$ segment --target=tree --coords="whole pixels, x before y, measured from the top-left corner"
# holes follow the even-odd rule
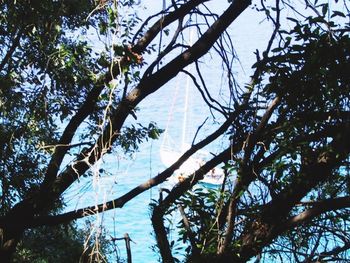
[[[155,206],[152,219],[164,262],[174,262],[163,221],[163,214],[174,211],[174,203],[188,213],[183,213],[183,220],[180,226],[183,241],[188,239],[187,260],[191,262],[245,262],[255,256],[258,260],[271,258],[282,261],[290,261],[291,257],[297,262],[321,262],[329,260],[347,261],[349,245],[347,236],[349,216],[349,195],[348,180],[349,140],[346,139],[349,133],[348,97],[349,91],[349,40],[348,31],[338,27],[334,22],[325,18],[329,5],[323,4],[318,7],[323,11],[317,12],[317,17],[308,16],[303,22],[291,19],[296,25],[289,33],[283,30],[277,31],[285,41],[272,50],[272,56],[265,56],[255,64],[256,74],[253,78],[255,82],[251,88],[257,97],[246,104],[246,108],[241,113],[239,107],[232,113],[236,115],[228,134],[234,142],[220,157],[227,161],[231,157],[231,164],[225,164],[229,175],[236,175],[232,186],[216,192],[190,192],[181,198],[212,166],[204,166],[193,176],[173,189],[165,199]],[[333,12],[332,17],[339,15],[346,17],[343,13]],[[278,16],[274,22],[279,25]],[[323,28],[320,23],[328,27]]]
[[[109,245],[104,236],[87,238],[90,234],[91,229],[86,226],[86,228],[78,227],[70,223],[71,224],[62,224],[55,226],[45,226],[32,229],[26,231],[18,245],[13,258],[13,262],[73,262],[102,262],[106,260],[106,255],[111,253]],[[98,243],[95,243],[97,238],[99,238]]]
[[[240,87],[236,86],[232,69],[234,51],[228,30],[230,26],[252,3],[245,0],[228,1],[224,11],[217,14],[207,5],[216,1],[197,0],[164,2],[163,10],[142,22],[134,11],[128,17],[126,11],[137,7],[136,1],[31,1],[2,1],[1,6],[1,76],[1,201],[0,233],[1,239],[0,257],[4,262],[9,261],[26,230],[44,226],[58,225],[99,212],[119,208],[139,194],[165,181],[190,157],[213,141],[226,137],[227,147],[169,191],[167,196],[153,206],[152,220],[160,254],[164,262],[174,262],[163,217],[178,204],[183,215],[184,239],[189,239],[187,261],[245,262],[254,257],[281,256],[282,260],[291,253],[297,261],[314,262],[332,257],[345,257],[350,244],[346,236],[349,202],[348,165],[350,142],[346,139],[349,133],[349,29],[347,5],[343,3],[346,11],[332,10],[328,4],[306,1],[304,6],[310,14],[303,18],[297,7],[284,0],[255,2],[257,11],[263,11],[275,27],[263,53],[257,53],[256,70],[248,86]],[[66,189],[82,176],[91,176],[90,169],[105,155],[115,150],[128,152],[136,150],[142,141],[158,138],[162,130],[155,124],[126,126],[126,119],[130,116],[136,118],[138,104],[180,73],[188,74],[198,88],[216,120],[222,122],[214,132],[191,146],[172,166],[124,195],[108,202],[61,214],[58,209],[64,202],[62,196]],[[221,58],[230,100],[224,103],[214,98],[203,74],[201,61],[209,53]],[[188,192],[206,173],[222,163],[230,185],[225,186],[218,192],[192,196]],[[284,10],[295,11],[295,17],[289,18],[296,26],[290,31],[282,26]],[[105,46],[102,52],[85,37],[95,30]],[[183,40],[188,30],[195,30],[198,38],[192,45]],[[184,67],[195,64],[196,73],[187,72]],[[200,206],[195,204],[204,196]]]

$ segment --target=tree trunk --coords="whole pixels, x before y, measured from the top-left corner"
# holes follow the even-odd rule
[[[16,249],[16,247],[23,233],[23,231],[21,227],[17,228],[14,226],[13,227],[1,228],[0,229],[0,262],[5,263],[10,262],[13,255]]]
[[[157,243],[162,260],[165,263],[174,263],[174,259],[172,255],[170,245],[168,241],[167,236],[166,230],[164,226],[164,221],[163,217],[164,211],[162,211],[159,207],[155,207],[152,214],[152,223],[156,237]]]
[[[24,232],[28,227],[28,223],[33,219],[34,215],[33,210],[34,212],[33,203],[29,200],[23,200],[23,201],[15,205],[8,213],[5,217],[1,218],[0,227],[0,259],[1,263],[9,262],[13,255],[16,249],[17,244],[21,239]]]

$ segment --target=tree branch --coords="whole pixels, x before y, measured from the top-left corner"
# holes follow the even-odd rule
[[[133,52],[140,53],[142,52],[144,48],[142,47],[148,46],[150,43],[160,31],[169,25],[173,22],[184,17],[185,16],[194,8],[199,5],[205,2],[210,1],[208,0],[191,0],[177,8],[172,12],[161,18],[155,23],[147,31],[134,47],[132,49]]]
[[[301,224],[305,223],[320,215],[324,213],[341,209],[348,208],[350,207],[350,196],[345,196],[347,197],[342,197],[334,199],[329,199],[321,201],[316,202],[312,204],[312,208],[306,210],[301,213],[300,214],[289,219],[283,224],[282,228],[289,229]]]
[[[191,175],[187,177],[181,182],[180,182],[169,192],[168,196],[157,205],[154,209],[152,213],[152,223],[154,228],[158,246],[162,257],[163,262],[174,262],[169,260],[173,258],[172,257],[169,243],[167,237],[166,231],[164,229],[163,217],[167,209],[188,190],[200,180],[203,179],[204,175],[208,173],[211,169],[215,167],[221,163],[226,161],[230,159],[231,155],[231,148],[228,148],[213,158],[202,166]]]
[[[14,38],[11,46],[4,57],[0,64],[0,71],[2,71],[4,67],[8,62],[12,55],[15,51],[18,46],[20,45],[20,41],[23,35],[29,29],[20,28],[22,29],[19,29],[17,34],[15,38]]]
[[[292,182],[288,185],[275,198],[265,205],[260,214],[258,220],[251,224],[247,225],[240,238],[241,242],[241,246],[238,252],[243,260],[246,260],[260,252],[262,248],[268,244],[278,235],[287,230],[287,227],[281,227],[281,222],[285,221],[285,218],[293,207],[313,188],[317,185],[327,180],[332,178],[333,173],[333,169],[341,165],[342,161],[348,157],[350,150],[350,142],[344,138],[348,136],[350,127],[345,126],[334,139],[327,151],[321,152],[316,160],[308,165],[304,165],[299,175],[292,178]],[[344,208],[349,206],[349,198],[345,197],[332,201],[328,201],[313,208],[295,218],[289,219],[288,223],[293,225],[293,222],[304,222],[308,217],[309,219],[327,211],[327,205],[333,205],[338,209]],[[235,254],[230,256],[236,258]]]
[[[191,228],[190,223],[187,217],[183,207],[181,204],[178,204],[178,208],[180,212],[185,230],[187,231],[188,238],[190,242],[192,249],[192,251],[194,258],[199,258],[200,252],[198,248],[197,247],[197,243],[195,239],[195,236]]]
[[[198,40],[193,46],[189,48],[151,76],[143,78],[137,87],[130,91],[126,98],[122,100],[112,115],[112,120],[98,140],[95,146],[80,154],[77,159],[74,166],[69,167],[61,173],[61,176],[57,179],[53,188],[57,194],[60,194],[80,176],[86,172],[101,156],[105,152],[109,149],[118,136],[121,128],[125,120],[133,109],[146,97],[157,90],[167,82],[177,75],[179,71],[205,54],[212,46],[222,33],[248,6],[250,2],[243,0],[238,0],[233,2],[230,6],[222,15]]]
[[[113,73],[108,72],[102,77],[98,81],[89,93],[84,103],[74,116],[72,118],[66,127],[62,135],[58,144],[64,145],[70,143],[77,129],[84,119],[92,113],[96,102],[106,83],[108,83],[114,78],[120,74],[119,69],[128,63],[128,59],[125,55],[120,61],[120,67],[113,67]],[[136,44],[130,49],[134,53],[141,54],[145,51],[147,47],[162,29],[178,19],[182,18],[192,9],[197,6],[197,5],[209,0],[193,0],[183,5],[178,9],[159,20],[149,29],[147,31],[142,38],[138,40]],[[58,170],[68,149],[67,148],[57,147],[54,152],[48,166],[43,187],[44,188],[48,187],[56,177]]]
[[[50,216],[34,218],[32,223],[30,223],[33,228],[33,226],[48,225],[54,225],[66,222],[86,216],[90,215],[91,211],[95,213],[105,211],[116,208],[121,208],[126,203],[138,195],[151,188],[163,182],[174,173],[174,171],[180,167],[186,160],[196,152],[204,147],[216,139],[226,131],[229,127],[234,119],[238,117],[240,113],[244,110],[244,104],[241,107],[231,114],[231,115],[219,128],[210,135],[203,140],[194,145],[179,158],[176,162],[161,173],[144,183],[133,189],[124,195],[120,197],[110,201],[106,203],[100,204],[96,206],[91,206],[74,211],[68,212],[64,214],[54,216]],[[236,147],[240,149],[240,146]]]
[[[239,176],[236,180],[234,189],[231,195],[228,207],[226,220],[227,228],[225,232],[223,241],[220,245],[218,249],[218,256],[223,257],[227,250],[232,239],[234,229],[236,212],[235,211],[237,202],[241,196],[241,191],[245,190],[253,180],[254,176],[252,172],[248,170],[248,164],[247,164],[254,146],[264,128],[267,124],[274,110],[278,105],[280,101],[280,97],[276,97],[270,104],[268,108],[264,114],[255,132],[249,135],[245,143],[246,144],[242,167]]]

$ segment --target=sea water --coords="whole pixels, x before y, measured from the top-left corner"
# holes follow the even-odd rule
[[[107,176],[89,178],[81,180],[67,191],[66,198],[69,202],[67,210],[74,209],[107,201],[121,196],[160,172],[166,167],[161,163],[159,154],[161,139],[142,143],[139,150],[130,156],[115,153],[105,157],[93,170],[97,172],[101,167],[111,173]],[[101,222],[107,231],[106,239],[119,238],[128,233],[131,239],[132,262],[145,262],[149,263],[158,262],[159,256],[152,248],[156,245],[150,218],[151,212],[150,203],[159,198],[159,187],[156,187],[141,194],[126,204],[123,208],[101,213],[89,219],[96,224],[96,231],[98,231],[98,226]],[[259,24],[263,17],[258,17],[256,11],[248,9],[234,22],[229,31],[240,62],[235,64],[233,69],[236,79],[241,86],[249,82],[249,77],[253,72],[251,68],[255,61],[254,52],[258,49],[262,52],[266,46],[272,28],[265,23]],[[160,128],[165,128],[169,119],[169,110],[174,94],[176,80],[172,81],[140,103],[136,121],[131,119],[127,123],[141,123],[146,127],[150,121],[155,121]],[[200,98],[200,94],[195,92],[192,96],[199,99],[192,100],[190,107],[191,111],[191,123],[194,128],[202,123],[209,111]],[[205,74],[210,76],[208,86],[212,92],[217,95],[222,91],[220,87],[220,79],[222,74],[215,63],[206,58],[205,62],[208,68]],[[183,112],[181,98],[173,111],[171,130],[177,140],[179,140],[182,126],[181,119]],[[117,241],[119,257],[126,259],[125,245],[123,241]],[[111,262],[115,261],[117,254],[111,254]],[[81,223],[86,219],[81,219],[77,221]]]

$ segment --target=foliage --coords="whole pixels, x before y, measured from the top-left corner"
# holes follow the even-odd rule
[[[25,198],[29,193],[34,191],[42,180],[48,154],[39,149],[44,146],[58,144],[58,127],[57,116],[63,119],[74,110],[86,91],[82,87],[87,87],[91,82],[89,76],[91,61],[87,56],[91,51],[85,42],[80,40],[74,41],[69,37],[69,33],[81,28],[84,32],[90,24],[83,22],[93,4],[87,1],[80,5],[78,1],[19,1],[1,1],[1,9],[9,12],[2,12],[0,33],[0,42],[2,46],[0,76],[1,90],[0,94],[1,120],[1,154],[2,214],[8,210],[16,201]]]
[[[14,1],[1,1],[0,30],[0,124],[0,197],[1,201],[0,216],[6,216],[20,200],[29,199],[36,195],[42,186],[50,159],[56,148],[62,141],[62,127],[68,123],[72,116],[76,115],[84,102],[96,85],[109,87],[98,97],[96,105],[91,105],[87,110],[89,116],[88,125],[75,136],[81,141],[74,147],[66,146],[69,154],[74,154],[87,145],[92,145],[103,127],[104,120],[110,113],[110,108],[115,106],[121,99],[116,96],[111,96],[116,86],[104,82],[104,76],[110,67],[100,63],[107,52],[97,53],[96,49],[88,39],[88,35],[105,21],[115,20],[118,15],[111,4],[105,9],[94,1]],[[43,227],[39,230],[26,230],[18,254],[28,258],[17,258],[22,262],[40,258],[45,261],[57,261],[49,258],[53,256],[71,257],[70,262],[75,262],[77,254],[82,252],[82,237],[77,235],[77,230],[72,225],[68,227],[71,234],[64,238],[64,228]],[[115,143],[126,151],[134,151],[142,141],[149,138],[156,139],[161,132],[153,122],[147,127],[142,126],[123,129],[122,139]],[[48,247],[48,251],[40,250],[41,243],[34,241],[43,237],[56,234],[60,234],[60,240],[55,238],[57,247]],[[39,213],[56,213],[65,202],[60,198],[55,198],[54,203]],[[72,254],[59,253],[59,242],[63,244],[71,242]],[[108,30],[119,27],[117,24],[108,24]],[[128,1],[122,1],[122,5],[132,4]],[[76,120],[74,125],[81,125]],[[100,32],[106,35],[111,32]],[[72,130],[70,137],[76,132]],[[126,39],[131,35],[125,34]]]
[[[229,26],[251,5],[247,0],[221,1],[225,11],[215,7],[215,1],[196,0],[164,2],[160,10],[143,21],[137,16],[141,3],[133,0],[109,1],[75,0],[46,1],[7,1],[0,3],[0,211],[0,258],[6,263],[13,257],[18,261],[52,261],[56,253],[62,261],[76,260],[82,252],[82,238],[72,221],[92,214],[120,208],[141,193],[164,182],[187,160],[210,144],[223,145],[193,173],[187,175],[153,204],[152,221],[160,256],[164,262],[175,262],[174,251],[185,244],[186,261],[191,262],[245,262],[252,259],[284,261],[287,257],[299,262],[315,262],[323,260],[348,260],[350,244],[347,236],[349,219],[349,161],[350,143],[347,139],[350,129],[349,119],[350,65],[349,10],[345,0],[341,8],[335,3],[335,10],[325,1],[309,1],[294,7],[294,1],[277,0],[254,2],[253,11],[263,13],[275,28],[264,52],[256,52],[255,72],[246,87],[240,87],[235,79],[234,67],[237,60]],[[140,149],[144,141],[158,139],[163,131],[154,121],[166,110],[159,108],[150,124],[138,119],[138,105],[150,95],[160,100],[156,92],[177,76],[186,74],[198,91],[210,114],[198,129],[190,149],[171,166],[123,195],[105,202],[62,213],[64,192],[82,177],[95,180],[96,174],[91,172],[104,156],[113,152],[131,153]],[[219,190],[194,188],[203,177],[221,164],[227,183]],[[180,240],[169,242],[166,220],[179,209],[181,213]],[[221,94],[214,94],[213,82],[205,70],[209,58],[215,68],[217,58],[222,69]],[[194,43],[186,38],[194,30]],[[60,245],[70,247],[65,255]],[[186,67],[192,64],[196,67],[189,71]],[[52,246],[45,240],[54,240]]]
[[[94,247],[94,240],[92,237],[86,244],[86,239],[89,234],[89,228],[83,229],[73,225],[58,225],[60,226],[46,227],[42,227],[26,231],[21,241],[18,246],[14,257],[13,262],[61,262],[102,262],[106,261],[106,255],[110,253],[108,246],[107,240],[101,237],[99,243],[100,247],[100,251],[96,251]]]
[[[179,201],[181,205],[187,208],[186,214],[187,218],[191,224],[191,229],[193,232],[197,245],[197,249],[201,251],[202,258],[193,258],[194,253],[190,253],[190,246],[186,250],[189,255],[188,262],[203,260],[209,260],[216,251],[219,241],[218,237],[220,232],[219,224],[220,225],[219,218],[224,205],[227,201],[229,196],[229,192],[223,192],[218,189],[204,189],[200,187],[191,192],[190,192],[183,196]],[[182,230],[178,232],[184,244],[188,239],[188,233],[181,220],[179,226]]]
[[[196,190],[180,198],[178,202],[185,208],[187,218],[191,224],[190,229],[181,221],[179,227],[180,238],[186,245],[187,262],[210,262],[218,260],[218,249],[225,238],[228,223],[222,216],[229,216],[225,211],[230,203],[229,192],[237,201],[234,212],[235,224],[229,250],[237,260],[244,256],[245,237],[261,224],[267,232],[275,228],[283,227],[284,222],[301,214],[315,203],[348,196],[349,164],[348,155],[336,166],[329,177],[314,179],[303,175],[305,167],[313,162],[328,151],[335,151],[331,142],[341,138],[340,144],[347,140],[338,129],[348,129],[349,122],[350,88],[349,66],[350,56],[350,38],[346,26],[327,19],[326,14],[328,5],[318,6],[321,10],[318,17],[309,16],[303,21],[290,18],[295,25],[290,31],[280,30],[281,41],[279,46],[273,49],[270,57],[265,56],[254,65],[259,73],[259,81],[254,85],[264,87],[257,94],[259,101],[252,100],[252,105],[266,103],[277,97],[280,101],[270,121],[263,130],[259,131],[258,123],[264,118],[259,112],[253,120],[246,119],[249,113],[245,112],[243,124],[238,122],[231,132],[235,142],[246,135],[241,134],[243,125],[254,125],[251,134],[258,133],[259,143],[252,148],[251,156],[244,160],[245,152],[236,154],[236,164],[229,169],[232,177],[238,174],[233,190],[227,188],[224,192],[200,191]],[[292,258],[297,262],[314,262],[317,258],[324,260],[331,259],[348,260],[348,241],[345,233],[348,231],[349,213],[348,207],[334,212],[330,209],[295,228],[283,230],[276,239],[270,240],[271,244],[266,245],[264,239],[258,236],[253,249],[258,249],[263,244],[257,260],[265,259],[283,262]],[[279,206],[279,210],[268,209],[282,199],[286,208],[294,197],[290,196],[295,191],[302,192],[289,212],[283,213],[284,208]],[[254,174],[251,178],[243,169],[253,169]],[[339,11],[334,11],[332,17],[346,15]],[[194,241],[189,241],[191,232],[194,236]],[[300,185],[299,189],[293,189],[293,184]],[[195,248],[200,250],[200,256],[194,252]],[[240,185],[243,180],[250,180],[248,183]],[[167,213],[172,212],[175,207],[170,207]],[[310,189],[302,189],[310,183]],[[220,197],[225,192],[225,198]],[[340,153],[334,152],[338,157]]]

